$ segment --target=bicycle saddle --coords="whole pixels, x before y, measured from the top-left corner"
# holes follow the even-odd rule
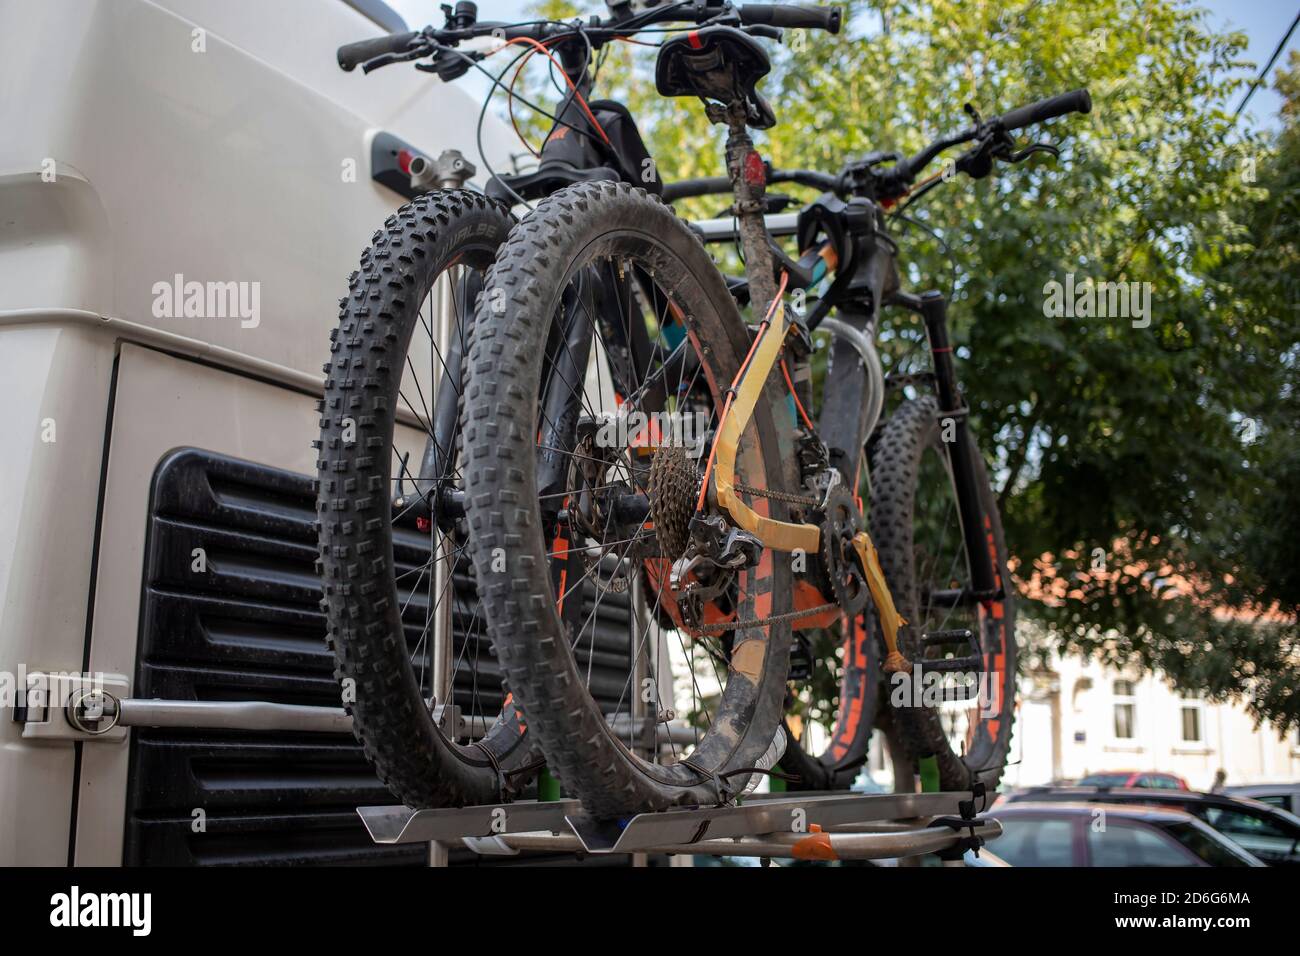
[[[775,117],[769,103],[756,89],[757,82],[771,71],[770,60],[764,48],[754,37],[735,27],[716,25],[677,36],[662,44],[656,65],[656,86],[660,96],[694,96],[727,104],[740,101],[745,103],[749,116],[748,125],[758,129],[767,129],[775,125]]]

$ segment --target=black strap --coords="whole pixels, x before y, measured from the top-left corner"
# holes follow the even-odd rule
[[[972,850],[978,858],[980,848],[985,844],[985,840],[974,832],[976,827],[983,825],[984,821],[978,814],[987,808],[987,792],[985,784],[977,779],[971,786],[971,799],[958,802],[960,816],[945,816],[937,817],[927,826],[932,827],[946,826],[959,833],[963,830],[968,830],[968,836],[962,837],[950,847],[935,854],[945,861],[959,860],[967,850]],[[976,801],[980,801],[980,812],[975,811]]]

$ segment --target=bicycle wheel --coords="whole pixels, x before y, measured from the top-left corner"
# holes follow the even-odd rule
[[[513,225],[505,209],[464,189],[425,194],[400,208],[374,236],[340,306],[339,326],[332,332],[320,426],[318,473],[319,561],[329,642],[354,732],[383,782],[408,806],[425,807],[494,802],[524,782],[538,755],[502,686],[499,669],[489,655],[467,553],[467,528],[457,500],[463,496],[458,427],[464,345],[482,275]],[[438,654],[433,637],[440,628],[454,635],[448,650]]]
[[[977,602],[969,598],[969,572],[954,488],[935,398],[928,396],[900,403],[881,431],[872,450],[873,496],[869,527],[898,610],[907,623],[899,632],[900,649],[913,664],[913,675],[893,675],[883,692],[887,694],[900,734],[915,759],[935,758],[942,790],[966,790],[977,778],[991,789],[1001,777],[1013,733],[1016,671],[1015,605],[1000,517],[981,456],[974,451],[975,469],[985,520],[985,536],[1004,595],[1000,601]],[[924,637],[942,632],[970,631],[974,644],[926,642]]]
[[[689,625],[700,579],[675,590],[666,569],[686,546],[687,525],[696,508],[701,469],[686,447],[662,436],[665,413],[693,426],[695,452],[705,450],[750,344],[749,333],[704,246],[668,208],[639,188],[605,182],[568,187],[544,201],[511,234],[487,279],[470,348],[463,427],[469,470],[468,505],[474,554],[487,621],[514,695],[561,785],[603,819],[673,805],[716,803],[736,795],[778,740],[782,693],[789,662],[789,622],[758,623],[790,612],[790,563],[764,550],[753,567],[708,579],[715,592],[700,627]],[[783,459],[773,409],[780,396],[769,390],[758,404],[739,446],[737,472],[750,487],[779,486]],[[631,635],[612,635],[602,623],[612,598],[640,591],[650,607]],[[674,677],[689,702],[688,725],[667,738],[635,730],[666,727]],[[751,508],[780,519],[786,505],[754,497]],[[609,652],[631,642],[631,667],[619,670]],[[716,628],[719,607],[733,619]],[[605,432],[598,426],[609,421],[628,423]]]

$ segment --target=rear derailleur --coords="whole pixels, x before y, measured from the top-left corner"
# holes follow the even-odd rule
[[[669,582],[684,623],[693,629],[703,624],[704,608],[711,602],[730,591],[737,573],[758,564],[763,550],[762,542],[752,533],[733,527],[720,515],[696,515],[691,519],[689,544],[684,555],[673,562]]]

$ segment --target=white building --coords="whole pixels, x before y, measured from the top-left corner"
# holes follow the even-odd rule
[[[1045,669],[1024,673],[1020,680],[1012,761],[1004,779],[1009,786],[1042,784],[1061,779],[1075,780],[1093,772],[1127,770],[1162,771],[1180,775],[1195,789],[1210,789],[1217,770],[1224,769],[1227,785],[1300,780],[1300,734],[1294,731],[1282,739],[1269,723],[1257,726],[1241,703],[1211,703],[1194,696],[1182,696],[1160,673],[1146,676],[1125,672],[1076,656],[1063,657],[1052,654]]]

